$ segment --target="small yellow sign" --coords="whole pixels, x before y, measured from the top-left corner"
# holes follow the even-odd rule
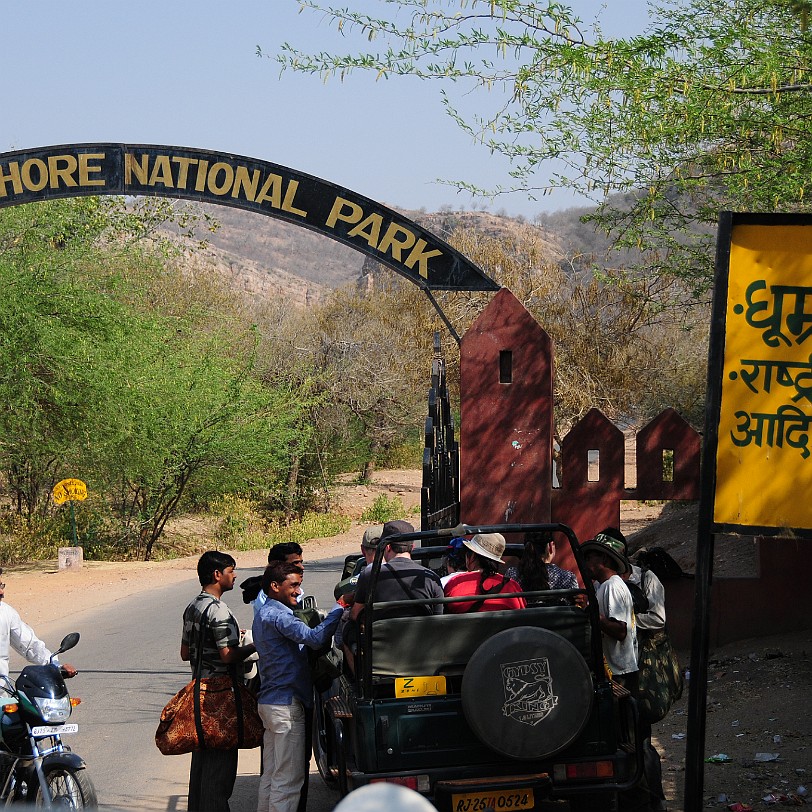
[[[446,679],[444,676],[422,676],[416,677],[395,678],[395,694],[396,698],[406,698],[426,696],[441,696],[447,694]]]
[[[87,486],[83,481],[73,478],[61,480],[53,489],[53,500],[55,504],[60,505],[68,501],[84,501],[87,497]]]

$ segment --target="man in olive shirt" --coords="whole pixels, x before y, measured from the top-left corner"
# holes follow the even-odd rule
[[[200,660],[202,678],[230,673],[229,668],[241,662],[256,650],[253,645],[239,646],[240,631],[237,621],[222,599],[222,594],[234,588],[236,563],[230,555],[214,551],[203,553],[198,562],[197,569],[202,591],[186,608],[183,615],[183,629],[180,656],[183,661],[190,661],[193,671]],[[228,750],[204,750],[192,753],[188,798],[188,812],[229,812],[229,803],[237,773],[238,749]]]

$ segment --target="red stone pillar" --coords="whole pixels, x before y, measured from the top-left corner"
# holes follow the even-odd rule
[[[461,344],[460,379],[461,401],[460,446],[461,520],[467,523],[517,523],[550,521],[553,418],[553,352],[551,339],[514,295],[507,288],[502,288],[463,337]]]

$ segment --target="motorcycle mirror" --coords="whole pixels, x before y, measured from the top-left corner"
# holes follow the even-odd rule
[[[80,639],[80,634],[77,632],[72,632],[65,636],[61,642],[59,647],[54,654],[55,656],[76,646]]]

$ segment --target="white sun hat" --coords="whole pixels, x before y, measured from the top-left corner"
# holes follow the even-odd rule
[[[463,541],[463,545],[473,552],[484,557],[498,562],[503,563],[501,556],[504,554],[506,543],[504,536],[498,533],[475,534],[472,539]]]

